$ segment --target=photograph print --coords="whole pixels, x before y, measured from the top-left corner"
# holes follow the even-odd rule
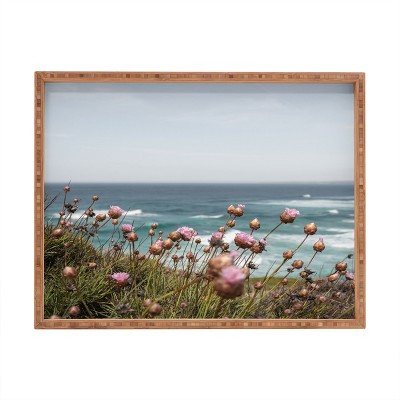
[[[167,320],[216,320],[222,323],[250,321],[354,320],[356,307],[357,259],[355,255],[355,92],[353,83],[242,81],[237,82],[139,81],[64,80],[44,82],[43,121],[43,293],[43,319],[56,321],[117,320],[144,320],[150,323]]]

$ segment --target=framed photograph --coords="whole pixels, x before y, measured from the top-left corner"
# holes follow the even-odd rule
[[[261,73],[137,72],[35,72],[35,328],[365,328],[365,73]]]

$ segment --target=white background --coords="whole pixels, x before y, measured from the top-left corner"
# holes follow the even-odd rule
[[[400,398],[399,303],[399,142],[399,85],[400,11],[398,1],[258,1],[141,2],[127,1],[10,1],[2,2],[1,17],[1,205],[0,255],[1,267],[0,328],[1,400],[122,399],[309,399],[338,399],[387,400]],[[33,329],[33,76],[35,70],[176,71],[364,71],[367,75],[367,201],[368,213],[367,258],[367,330],[185,330],[45,331]],[[79,141],[60,151],[72,154]],[[25,217],[25,223],[13,224],[14,216],[20,221]]]

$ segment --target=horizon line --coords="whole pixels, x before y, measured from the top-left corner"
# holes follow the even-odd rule
[[[190,185],[199,184],[214,184],[219,185],[223,184],[230,185],[236,185],[273,184],[338,184],[353,184],[354,186],[354,181],[349,180],[343,181],[295,181],[273,182],[234,182],[216,181],[212,182],[206,181],[201,182],[181,181],[143,182],[145,181],[122,181],[118,182],[102,181],[88,182],[90,181],[69,181],[69,183],[58,181],[52,181],[44,182],[44,184],[58,184],[62,185],[71,184],[107,184],[111,185],[120,184],[147,184],[145,185],[154,184],[160,185],[162,184],[166,185],[171,184],[192,184]]]

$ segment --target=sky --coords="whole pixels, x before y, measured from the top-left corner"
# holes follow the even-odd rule
[[[352,182],[354,174],[354,125],[353,86],[349,84],[195,83],[62,83],[56,82],[45,85],[45,181],[61,183],[72,182],[120,182],[243,183],[328,182]]]

